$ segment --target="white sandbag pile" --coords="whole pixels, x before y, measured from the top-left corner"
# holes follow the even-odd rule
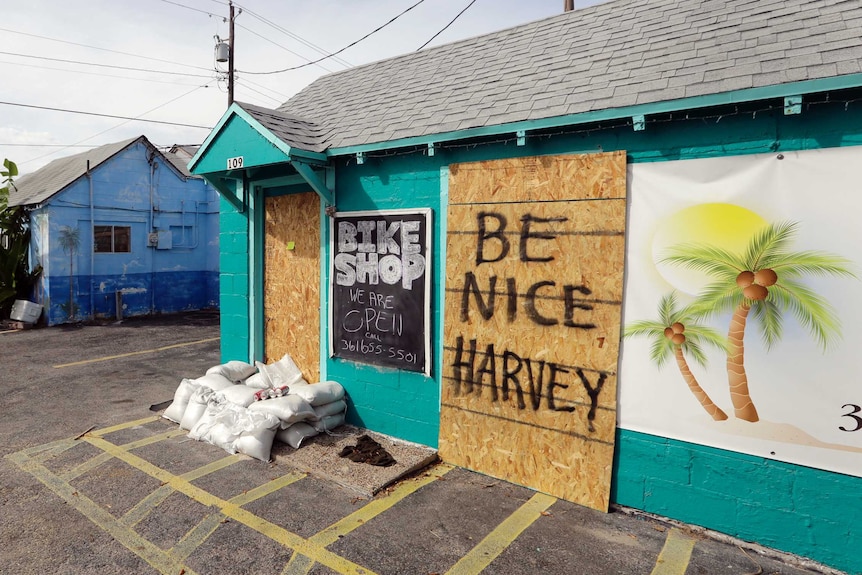
[[[195,379],[183,379],[176,390],[172,404],[165,410],[163,417],[179,424],[182,429],[189,430],[189,437],[216,445],[231,453],[242,453],[264,461],[269,461],[273,442],[275,438],[298,449],[306,438],[322,433],[327,433],[344,423],[347,406],[344,389],[338,382],[328,381],[311,384],[304,380],[300,371],[289,355],[285,356],[273,365],[257,362],[253,365],[239,361],[231,361],[208,369],[205,376]]]

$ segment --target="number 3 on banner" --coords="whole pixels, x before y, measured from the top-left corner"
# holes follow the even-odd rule
[[[862,427],[862,417],[855,414],[862,412],[862,408],[858,405],[852,404],[846,404],[841,407],[844,408],[851,408],[853,409],[849,412],[841,416],[851,418],[855,421],[855,427],[851,429],[845,428],[843,425],[838,427],[841,431],[852,432],[859,431]]]

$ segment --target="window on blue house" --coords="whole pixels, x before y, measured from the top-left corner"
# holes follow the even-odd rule
[[[127,253],[131,251],[131,230],[130,226],[94,226],[94,251],[97,253]]]

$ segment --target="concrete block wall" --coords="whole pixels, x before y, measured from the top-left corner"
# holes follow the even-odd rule
[[[801,115],[786,117],[780,111],[762,111],[763,103],[703,112],[710,120],[689,119],[650,123],[642,133],[623,125],[596,132],[578,133],[576,126],[568,136],[528,139],[526,146],[492,145],[439,151],[434,157],[417,154],[369,160],[363,165],[344,159],[338,160],[336,177],[339,208],[344,211],[422,207],[434,208],[434,232],[432,348],[432,378],[327,358],[327,333],[320,334],[325,377],[343,382],[351,395],[350,420],[377,431],[434,446],[439,428],[439,393],[442,377],[437,364],[442,342],[440,313],[445,263],[440,256],[445,227],[440,217],[446,208],[441,170],[451,163],[530,155],[625,150],[630,163],[862,145],[862,115],[848,110],[841,98],[858,98],[861,94],[833,95],[834,103],[810,107]],[[618,429],[611,501],[701,526],[803,556],[852,573],[862,573],[862,479],[627,430]],[[248,219],[223,200],[222,205],[222,359],[249,359]],[[328,222],[323,220],[322,238],[329,238]],[[329,283],[327,268],[323,269],[323,290]]]
[[[249,361],[250,326],[249,307],[249,224],[247,213],[241,213],[227,200],[222,197],[220,201],[220,230],[219,234],[220,250],[219,266],[220,270],[221,352],[222,362],[233,360]]]
[[[862,573],[862,529],[862,495],[859,478],[627,430],[618,430],[611,500],[619,504],[709,528],[748,541],[813,558],[820,562],[853,573]]]

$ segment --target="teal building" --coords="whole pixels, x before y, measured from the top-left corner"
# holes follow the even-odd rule
[[[445,270],[459,254],[447,254],[454,238],[449,220],[451,178],[458,165],[532,158],[624,154],[628,209],[638,201],[637,167],[665,163],[670,169],[689,160],[777,156],[838,149],[862,159],[861,7],[840,1],[719,3],[687,1],[614,1],[490,34],[357,67],[320,78],[275,110],[234,102],[189,164],[191,173],[202,176],[220,192],[220,298],[223,360],[272,361],[289,352],[309,380],[339,380],[350,397],[349,422],[412,442],[441,447],[450,430],[440,421],[453,368],[448,313],[453,284]],[[627,413],[612,402],[602,407],[615,413],[609,502],[677,519],[812,559],[838,569],[862,573],[862,466],[840,471],[818,462],[816,450],[806,464],[754,450],[721,447],[720,442],[645,432],[626,425]],[[366,270],[367,252],[341,270],[334,264],[352,236],[340,236],[340,218],[359,213],[379,223],[364,240],[387,238],[403,250],[409,242],[402,213],[430,213],[421,222],[427,285],[418,304],[428,320],[399,328],[421,330],[428,369],[408,369],[376,362],[369,348],[367,361],[338,352],[345,324],[332,322],[342,302],[332,300],[345,268],[381,285],[397,285],[404,269],[380,264],[395,248],[376,243],[374,265]],[[862,449],[862,431],[854,431],[854,406],[862,402],[858,385],[836,410],[834,425],[852,458]],[[622,405],[628,390],[643,384],[643,374],[610,369]],[[626,280],[620,324],[606,334],[617,345],[628,322],[627,301],[641,288]],[[488,310],[491,292],[475,289],[471,313]],[[835,368],[830,378],[853,382],[857,376],[851,368]],[[555,191],[536,187],[532,203],[550,201]],[[482,233],[503,243],[502,228],[491,226]],[[535,174],[520,171],[511,180],[529,184]],[[502,279],[496,289],[502,307],[507,289]],[[522,245],[542,235],[520,231]],[[528,247],[521,260],[540,257]],[[538,303],[538,318],[553,321]],[[858,317],[843,317],[844,324],[860,323]],[[352,232],[362,246],[361,226]],[[858,189],[846,189],[847,198],[858,196]],[[836,218],[851,217],[839,207]]]

